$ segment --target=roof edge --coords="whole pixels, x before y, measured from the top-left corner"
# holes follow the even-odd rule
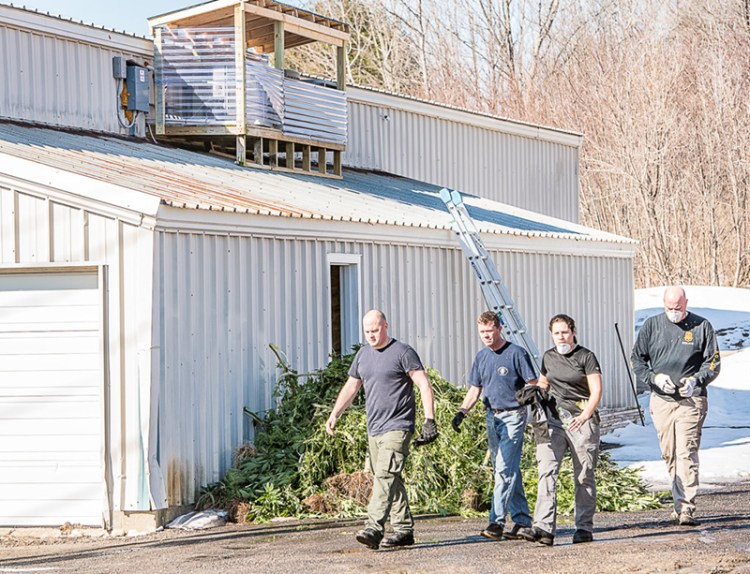
[[[393,108],[408,112],[431,116],[494,131],[555,143],[577,148],[582,145],[583,135],[576,132],[524,122],[458,107],[434,101],[418,99],[414,97],[356,85],[347,85],[347,98],[352,101],[377,106]]]
[[[110,49],[133,53],[148,59],[153,58],[153,43],[151,39],[124,31],[119,31],[94,24],[75,20],[60,15],[5,3],[0,3],[0,21],[12,27],[27,30],[34,33],[52,35],[65,38],[83,43],[106,47]]]
[[[461,249],[452,229],[432,228],[386,224],[377,224],[355,221],[337,220],[336,230],[331,230],[328,220],[315,218],[286,217],[282,230],[291,237],[302,239],[318,239],[336,241],[380,241],[390,244],[402,244]],[[168,232],[189,231],[220,234],[279,236],[280,228],[277,215],[247,212],[238,212],[201,209],[191,209],[161,204],[156,217],[156,230]],[[577,256],[592,256],[626,258],[633,258],[638,245],[590,238],[584,240],[571,237],[546,237],[509,234],[483,233],[483,241],[489,250],[512,251]]]

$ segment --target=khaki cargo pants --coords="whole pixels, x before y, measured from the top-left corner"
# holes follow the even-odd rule
[[[403,481],[402,474],[409,451],[409,444],[413,433],[404,431],[390,431],[380,435],[368,437],[368,456],[369,466],[374,478],[372,495],[368,507],[368,516],[364,526],[383,534],[386,522],[389,518],[395,532],[412,533],[414,526],[414,521],[409,508],[406,491]]]
[[[650,411],[658,437],[661,451],[671,478],[674,509],[677,514],[685,512],[691,515],[695,512],[695,501],[699,484],[699,450],[703,425],[706,417],[708,405],[707,397],[694,397],[671,401],[652,393],[650,399]]]

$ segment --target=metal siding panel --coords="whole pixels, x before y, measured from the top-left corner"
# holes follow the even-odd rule
[[[507,278],[508,287],[525,319],[530,332],[542,352],[551,347],[547,326],[548,319],[558,313],[567,313],[576,320],[580,343],[595,352],[601,364],[605,389],[602,407],[624,407],[632,405],[626,367],[621,357],[613,323],[618,322],[624,334],[626,352],[632,344],[633,297],[627,293],[632,287],[632,272],[628,269],[629,260],[586,257],[513,254],[510,266],[524,269],[520,277],[509,273],[505,254],[494,254],[501,274]],[[632,333],[629,341],[625,333]],[[525,293],[522,298],[515,293]]]
[[[17,252],[17,241],[18,223],[16,205],[16,195],[15,191],[4,187],[0,187],[0,261],[5,264],[17,262],[16,254]]]
[[[139,280],[137,269],[140,264],[138,253],[138,228],[117,221],[118,242],[123,246],[119,262],[121,269],[120,279],[122,303],[121,314],[121,340],[126,351],[122,357],[122,384],[119,389],[113,390],[113,394],[119,394],[122,423],[118,433],[125,446],[122,453],[125,478],[122,505],[122,510],[148,510],[148,500],[144,500],[143,481],[145,475],[144,460],[144,438],[141,433],[141,401],[150,401],[148,396],[142,397],[142,377],[147,377],[148,373],[141,373],[139,359],[139,338],[140,330],[151,325],[144,325],[138,310],[140,303],[138,296]]]
[[[43,199],[18,192],[16,199],[17,204],[18,236],[18,243],[17,247],[18,261],[25,263],[45,262],[49,261],[50,234],[49,215],[49,203]]]
[[[85,226],[85,214],[82,210],[72,208],[55,203],[51,203],[53,236],[52,243],[52,261],[66,261],[70,262],[86,260],[85,248],[86,242],[84,235],[86,231]]]
[[[508,134],[463,124],[438,117],[370,105],[349,100],[349,140],[344,164],[359,168],[380,170],[434,184],[452,187],[462,191],[574,222],[578,222],[578,150],[572,147],[557,143]],[[372,142],[375,133],[383,135],[383,143]],[[383,130],[374,129],[379,125],[385,125]],[[387,114],[389,120],[382,119]]]
[[[106,46],[99,46],[44,34],[11,28],[0,21],[0,43],[2,55],[0,59],[0,77],[8,79],[4,84],[0,101],[0,117],[70,127],[125,134],[129,133],[119,125],[115,111],[116,89],[112,74],[111,60],[113,56],[120,56],[130,59],[143,60],[144,55],[119,51]]]

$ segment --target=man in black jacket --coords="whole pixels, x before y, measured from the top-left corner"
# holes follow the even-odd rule
[[[699,482],[699,451],[702,429],[707,411],[707,386],[719,374],[720,360],[718,347],[714,331],[709,321],[688,311],[685,291],[681,287],[673,286],[667,288],[664,294],[665,313],[648,318],[641,328],[632,353],[632,364],[638,380],[651,387],[650,412],[658,435],[661,451],[671,477],[674,508],[671,519],[680,525],[691,526],[698,524],[694,517],[696,496]]]

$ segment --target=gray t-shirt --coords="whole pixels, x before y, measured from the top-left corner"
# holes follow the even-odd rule
[[[414,432],[415,424],[415,398],[413,384],[408,374],[412,371],[424,369],[416,352],[408,345],[392,339],[389,344],[379,350],[369,346],[362,346],[357,353],[348,372],[349,376],[362,380],[364,387],[368,434],[372,437],[393,430]]]

